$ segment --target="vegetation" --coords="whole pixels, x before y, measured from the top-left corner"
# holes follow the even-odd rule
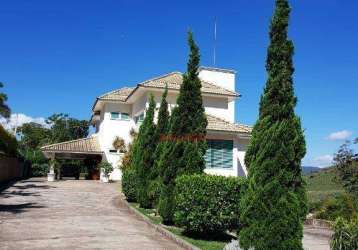
[[[47,144],[63,142],[69,140],[73,140],[86,137],[88,135],[89,125],[88,121],[71,118],[66,114],[54,114],[45,121],[50,125],[48,127],[37,123],[27,123],[18,128],[18,132],[20,136],[19,147],[20,155],[28,162],[32,165],[32,174],[35,176],[43,176],[47,174],[47,169],[46,164],[48,164],[48,160],[43,155],[40,150],[41,147]],[[82,164],[78,161],[68,161],[68,160],[63,163],[70,163],[73,165],[79,166]]]
[[[180,228],[174,226],[170,226],[165,228],[184,240],[199,248],[203,250],[222,250],[226,244],[230,242],[232,239],[236,239],[233,236],[226,233],[214,235],[210,235],[207,237],[201,237],[190,235]],[[152,223],[157,225],[162,223],[162,218],[156,215],[156,209],[148,209],[140,208],[137,203],[130,203],[131,207],[132,206],[144,215],[150,219]]]
[[[346,219],[354,218],[352,217],[357,214],[357,201],[353,200],[351,196],[350,195],[346,193],[341,193],[343,194],[338,194],[327,198],[324,200],[320,202],[318,202],[317,207],[315,213],[315,218],[333,221],[339,217]]]
[[[0,117],[3,116],[1,117],[9,118],[11,113],[11,109],[9,107],[6,103],[7,99],[8,99],[6,94],[1,92],[0,93]],[[0,82],[0,89],[4,87],[3,83]]]
[[[126,150],[126,145],[124,139],[118,136],[116,136],[112,144],[113,148],[121,153],[125,153],[127,149]]]
[[[297,100],[294,95],[294,91],[292,75],[294,71],[292,59],[294,48],[293,43],[287,37],[290,8],[287,0],[276,0],[276,8],[271,24],[270,39],[271,43],[268,49],[266,67],[268,74],[268,79],[260,103],[259,118],[253,129],[251,141],[246,154],[245,161],[248,171],[248,187],[244,190],[241,200],[241,218],[242,228],[239,235],[241,248],[248,249],[253,246],[256,250],[267,249],[302,249],[303,226],[302,225],[307,213],[307,205],[304,180],[301,175],[301,160],[305,154],[305,141],[299,118],[295,114],[294,110]]]
[[[101,162],[98,166],[99,169],[102,170],[105,176],[109,176],[109,175],[114,169],[111,163],[105,162]]]
[[[137,199],[141,207],[146,208],[151,208],[152,204],[149,198],[147,193],[148,189],[151,179],[150,179],[154,161],[154,154],[158,140],[158,139],[155,133],[154,114],[156,105],[154,99],[153,95],[150,96],[149,107],[147,111],[146,110],[146,115],[142,124],[140,128],[137,140],[135,146],[133,158],[133,165],[136,172],[137,178]]]
[[[316,218],[333,221],[340,217],[349,220],[358,214],[357,183],[357,178],[358,168],[356,155],[352,149],[350,149],[349,142],[342,145],[335,157],[334,167],[323,169],[316,173],[305,176],[308,184],[308,195],[310,206],[310,211],[314,216]]]
[[[341,182],[346,191],[357,199],[358,199],[358,153],[355,153],[352,148],[350,148],[351,145],[349,141],[341,146],[334,159],[334,164]],[[357,144],[358,137],[355,141]]]
[[[190,233],[196,235],[214,235],[226,232],[228,230],[233,230],[239,227],[239,213],[240,192],[244,179],[233,177],[214,176],[203,174],[197,174],[195,175],[184,175],[176,179],[175,197],[176,205],[176,210],[174,218],[176,225],[183,227],[186,233]]]
[[[334,196],[340,194],[344,193],[343,187],[338,178],[337,172],[335,168],[329,168],[325,169],[322,169],[318,172],[312,173],[305,176],[304,177],[307,184],[307,192],[308,200],[310,204],[310,208],[315,206],[316,203],[319,203],[326,199]]]
[[[354,250],[358,249],[358,217],[355,217],[350,221],[340,218],[337,219],[334,226],[334,233],[332,237],[330,245],[331,245],[331,250]]]
[[[3,154],[4,154],[11,157],[16,157],[18,154],[17,150],[18,146],[18,144],[16,138],[11,134],[7,131],[0,125],[0,158],[2,153]]]
[[[174,195],[175,181],[176,177],[185,174],[201,173],[205,167],[204,155],[206,150],[206,143],[205,139],[207,122],[202,101],[201,90],[201,82],[198,76],[198,69],[200,60],[199,49],[195,43],[191,32],[188,33],[188,42],[190,49],[190,54],[186,72],[183,76],[183,80],[177,101],[178,106],[174,108],[170,121],[170,127],[166,144],[161,156],[159,168],[163,170],[163,188],[161,192],[159,203],[159,212],[166,224],[172,224],[173,220],[175,204]]]
[[[130,130],[130,134],[132,141],[132,142],[128,144],[124,154],[121,162],[120,167],[123,173],[126,169],[129,169],[132,165],[133,153],[134,149],[134,145],[136,141],[138,134],[134,129],[132,129]]]

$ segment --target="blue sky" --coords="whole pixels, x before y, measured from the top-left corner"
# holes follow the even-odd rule
[[[175,70],[185,71],[187,57],[186,32],[190,27],[201,49],[202,65],[212,66],[213,36],[214,19],[217,18],[217,67],[237,69],[237,89],[244,96],[237,102],[236,120],[241,123],[253,124],[257,118],[259,98],[266,80],[265,64],[269,23],[275,0],[198,1],[137,1],[79,0],[75,1],[15,0],[2,2],[0,13],[0,30],[1,34],[0,51],[0,80],[6,84],[4,90],[9,96],[9,103],[14,113],[22,113],[32,117],[46,117],[56,112],[64,112],[81,119],[89,119],[92,105],[95,97],[105,92],[124,86],[131,86],[140,81]],[[301,118],[305,131],[308,151],[303,164],[325,166],[344,139],[350,139],[358,136],[358,97],[358,2],[353,0],[292,0],[292,13],[290,27],[290,36],[295,45],[295,87],[298,100],[297,112]]]

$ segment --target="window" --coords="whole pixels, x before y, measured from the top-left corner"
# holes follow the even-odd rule
[[[129,120],[129,114],[127,113],[115,112],[111,112],[111,119],[116,120]]]
[[[144,113],[141,113],[141,114],[135,117],[135,123],[142,123],[144,119]]]
[[[209,168],[232,168],[233,166],[233,141],[231,140],[207,140],[207,142],[208,148],[204,157],[206,162],[206,167]]]

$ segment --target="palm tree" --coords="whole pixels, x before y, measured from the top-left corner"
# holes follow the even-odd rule
[[[11,113],[11,111],[8,105],[4,103],[7,101],[7,95],[4,93],[0,92],[0,116],[2,116],[6,118],[9,118]],[[3,83],[0,82],[0,88],[4,87],[3,86]]]

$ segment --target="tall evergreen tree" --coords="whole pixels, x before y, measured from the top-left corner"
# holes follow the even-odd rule
[[[307,211],[307,204],[304,181],[301,175],[301,161],[305,154],[305,141],[299,118],[295,114],[294,110],[297,100],[294,94],[292,75],[294,71],[292,59],[294,52],[293,42],[287,38],[290,9],[288,0],[276,0],[276,8],[271,23],[270,39],[271,43],[268,49],[268,54],[266,64],[266,69],[268,73],[268,78],[265,89],[260,101],[259,118],[253,129],[251,142],[246,154],[245,162],[248,169],[248,184],[241,200],[241,218],[242,228],[239,236],[241,248],[248,249],[253,246],[255,250],[282,249],[302,249],[303,224]]]
[[[190,49],[189,60],[187,66],[187,71],[183,76],[183,81],[177,101],[177,106],[173,111],[170,121],[169,139],[166,144],[160,160],[161,169],[163,169],[163,188],[159,203],[159,212],[163,218],[164,223],[171,224],[173,221],[174,205],[175,207],[173,191],[175,185],[175,178],[182,174],[188,174],[199,173],[203,171],[205,167],[204,155],[206,150],[206,143],[205,139],[207,123],[205,112],[202,101],[201,90],[201,82],[198,76],[198,69],[200,61],[199,49],[194,41],[192,32],[188,33],[188,42]]]
[[[154,161],[154,154],[158,140],[155,131],[156,127],[154,123],[154,115],[156,103],[155,103],[153,95],[150,95],[149,107],[147,111],[143,122],[139,130],[139,133],[135,145],[135,149],[133,157],[133,164],[136,172],[137,178],[137,198],[139,203],[141,207],[146,208],[151,208],[151,202],[148,196],[147,192],[150,180],[151,173]]]
[[[160,157],[163,151],[163,150],[165,143],[165,139],[168,133],[169,125],[169,116],[170,118],[168,107],[168,103],[166,99],[167,98],[168,90],[167,85],[161,99],[161,102],[158,114],[158,119],[155,134],[156,132],[156,138],[158,138],[159,139],[155,153],[155,157],[154,158],[155,160],[153,169],[152,174],[152,179],[155,179],[159,177],[161,173],[161,171],[159,168]]]

